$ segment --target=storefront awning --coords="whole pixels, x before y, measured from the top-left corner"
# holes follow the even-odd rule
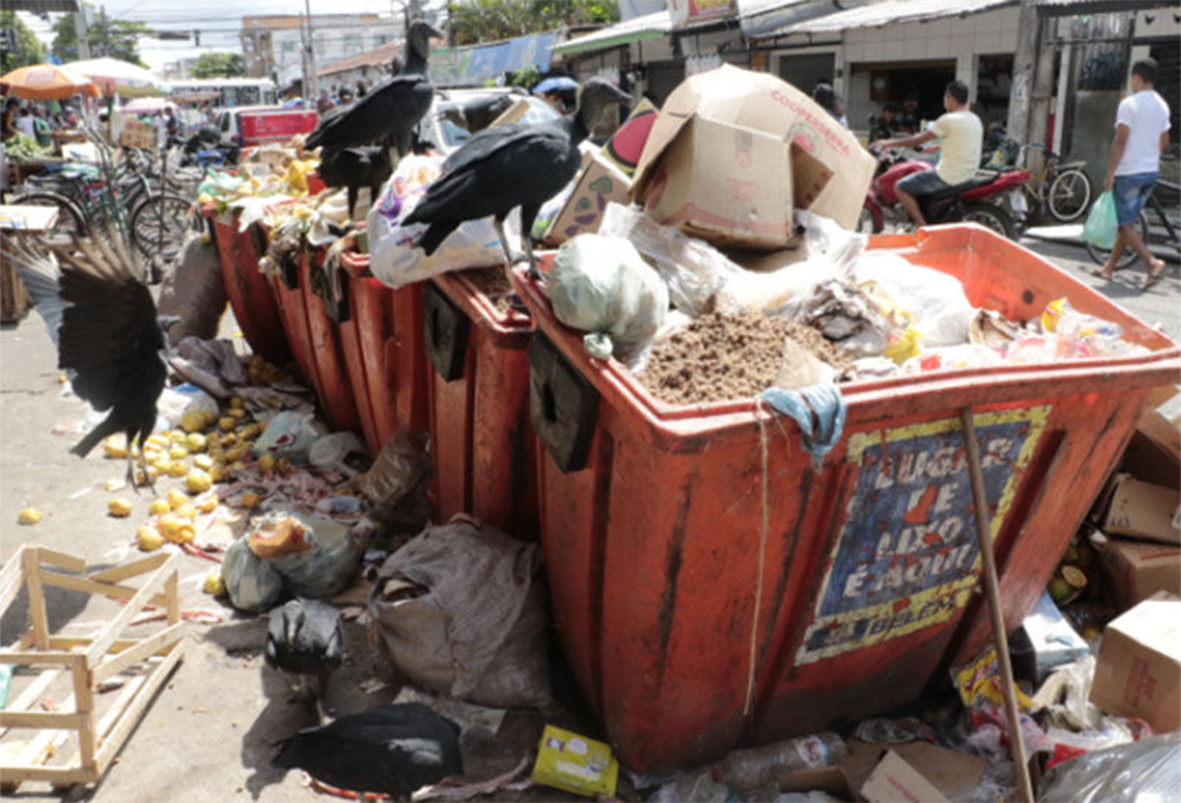
[[[1005,6],[1016,5],[1019,0],[887,0],[879,3],[854,8],[786,25],[764,35],[769,36],[786,36],[792,34],[812,34],[835,33],[853,29],[877,27],[898,23],[927,21],[949,17],[970,15]]]
[[[597,51],[664,36],[672,30],[671,16],[667,10],[657,12],[637,17],[566,41],[551,48],[551,54],[555,56]]]

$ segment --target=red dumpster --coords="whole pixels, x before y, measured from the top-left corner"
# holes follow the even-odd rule
[[[351,386],[360,413],[362,429],[371,451],[376,455],[396,430],[426,431],[427,427],[426,366],[422,346],[422,283],[412,284],[398,290],[389,289],[370,274],[368,255],[345,251],[341,256],[341,267],[346,273],[349,316],[339,324],[340,339]]]
[[[521,271],[513,276],[539,327],[530,351],[531,417],[538,435],[541,536],[556,624],[573,672],[625,763],[638,770],[702,763],[738,745],[815,731],[836,720],[862,718],[911,702],[955,651],[970,655],[983,641],[979,605],[971,600],[980,565],[958,411],[970,404],[982,446],[1006,621],[1012,629],[1024,617],[1129,437],[1154,387],[1179,380],[1181,348],[1031,252],[976,226],[947,226],[874,242],[962,280],[970,301],[1020,321],[1034,317],[1052,300],[1066,295],[1076,309],[1120,323],[1128,339],[1154,350],[1144,356],[971,369],[842,385],[847,414],[842,439],[815,472],[796,425],[753,400],[676,407],[658,401],[617,362],[593,360],[584,351],[581,335],[557,324],[542,290]]]
[[[306,308],[308,332],[317,383],[317,394],[320,405],[332,429],[362,432],[361,420],[345,360],[338,325],[348,317],[349,301],[346,291],[346,272],[339,270],[326,270],[324,264],[326,249],[318,248],[311,256],[306,249],[301,251],[301,269],[302,279],[300,289]]]
[[[279,273],[270,277],[270,286],[293,359],[300,374],[318,398],[322,393],[313,352],[306,306],[300,286],[306,282],[307,273],[301,259],[279,267]]]
[[[252,350],[271,362],[280,365],[287,361],[289,352],[277,308],[266,278],[258,268],[259,255],[265,251],[265,243],[261,248],[256,240],[261,234],[260,226],[254,225],[244,232],[238,230],[237,215],[228,216],[218,215],[213,205],[208,205],[203,209],[218,253],[225,287],[237,323]]]
[[[423,303],[425,353],[431,365],[428,371],[431,448],[436,519],[445,522],[458,512],[467,512],[517,537],[529,540],[537,538],[537,499],[535,442],[528,415],[528,348],[533,328],[531,319],[523,312],[500,308],[474,282],[469,271],[439,275],[427,284]]]

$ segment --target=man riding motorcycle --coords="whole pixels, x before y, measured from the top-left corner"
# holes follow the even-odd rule
[[[933,170],[923,170],[906,177],[896,185],[895,190],[899,201],[916,226],[926,226],[925,221],[917,199],[971,180],[980,164],[983,138],[983,127],[979,118],[967,106],[969,88],[963,81],[955,80],[947,85],[944,97],[944,107],[947,113],[940,117],[926,130],[907,137],[877,140],[869,146],[875,152],[889,148],[912,148],[937,137],[941,140],[941,150],[939,162]]]

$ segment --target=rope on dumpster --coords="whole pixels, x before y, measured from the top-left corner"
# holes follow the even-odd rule
[[[760,398],[781,414],[791,417],[800,427],[802,444],[812,454],[812,468],[815,473],[822,469],[823,459],[841,440],[847,413],[847,405],[838,387],[832,383],[811,386],[797,391],[773,387],[769,388],[762,393]]]
[[[743,713],[744,717],[749,715],[753,700],[756,673],[757,635],[761,609],[764,575],[765,552],[769,529],[769,449],[762,400],[755,396],[755,412],[759,427],[761,456],[761,517],[754,608],[751,628],[748,658],[748,676]]]

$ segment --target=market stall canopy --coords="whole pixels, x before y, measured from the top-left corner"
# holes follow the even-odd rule
[[[672,30],[673,25],[668,9],[633,18],[569,40],[553,46],[550,52],[555,56],[602,50],[664,36]]]
[[[119,110],[125,113],[135,113],[135,114],[160,112],[167,108],[176,108],[176,104],[168,99],[160,97],[145,97],[132,100],[122,106]]]
[[[26,11],[38,14],[42,14],[54,12],[76,12],[80,10],[78,0],[4,0],[4,11]]]
[[[147,70],[129,62],[107,57],[76,61],[64,65],[66,69],[89,77],[101,86],[108,94],[113,93],[115,85],[124,84],[134,86],[165,86],[163,82]]]
[[[76,94],[84,94],[94,97],[101,97],[101,92],[98,86],[87,77],[51,64],[38,64],[18,68],[0,77],[0,83],[6,87],[4,91],[25,99],[43,100],[52,99],[66,99]]]
[[[966,16],[999,7],[1017,4],[1017,0],[887,0],[872,5],[856,7],[798,22],[794,22],[765,34],[769,36],[782,36],[801,33],[812,34],[838,33],[845,30],[877,27],[904,22],[925,21],[954,16]]]

